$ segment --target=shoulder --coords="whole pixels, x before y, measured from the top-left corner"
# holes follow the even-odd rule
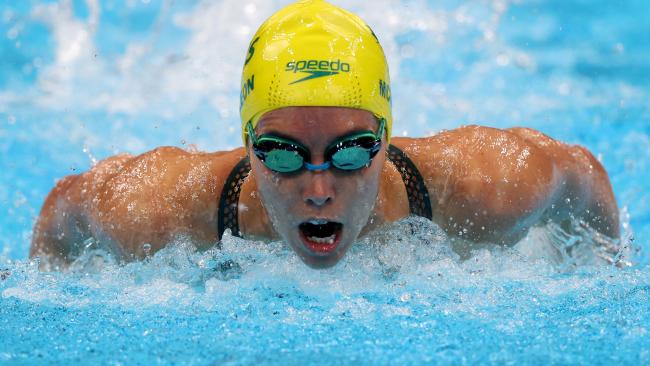
[[[414,162],[423,176],[432,196],[437,200],[439,205],[465,206],[487,207],[493,212],[502,214],[511,212],[513,207],[519,208],[512,214],[517,215],[521,211],[530,210],[533,200],[524,203],[521,197],[529,196],[548,195],[560,177],[553,158],[548,155],[546,149],[512,131],[482,126],[470,125],[447,131],[443,131],[430,137],[406,139],[395,138],[395,142]]]
[[[432,136],[420,138],[394,138],[393,144],[405,151],[418,167],[424,170],[433,169],[441,169],[458,174],[464,172],[471,174],[473,164],[495,164],[514,169],[521,168],[532,160],[545,158],[545,152],[534,142],[512,131],[484,126],[470,125],[455,129],[442,131]],[[504,164],[511,162],[519,162],[519,164]]]
[[[208,215],[205,219],[210,219],[216,209],[218,198],[224,183],[230,171],[245,154],[243,149],[214,153],[192,152],[174,147],[160,147],[139,155],[131,157],[122,162],[111,175],[97,176],[89,180],[96,187],[88,201],[92,202],[91,207],[92,216],[103,222],[133,222],[135,231],[137,226],[145,222],[163,227],[168,223],[186,220],[190,222],[198,216],[202,217]]]
[[[182,200],[190,196],[196,197],[203,194],[214,195],[218,194],[222,185],[233,166],[245,155],[243,149],[215,153],[193,152],[174,147],[160,147],[130,158],[122,163],[117,172],[102,182],[104,192],[114,199],[126,201],[147,198],[152,202],[176,199]]]
[[[416,159],[429,159],[435,156],[438,161],[446,162],[464,161],[468,158],[478,158],[482,156],[486,158],[497,158],[501,160],[517,159],[521,161],[526,159],[532,155],[541,156],[547,151],[546,147],[564,148],[568,146],[535,130],[527,128],[519,128],[503,129],[474,125],[470,125],[451,130],[444,130],[434,135],[420,138],[396,138],[391,142]]]
[[[94,222],[99,223],[102,230],[129,252],[135,251],[139,242],[150,242],[154,249],[159,249],[172,239],[173,235],[184,233],[190,236],[200,243],[212,243],[215,235],[214,221],[217,213],[219,196],[230,171],[246,154],[242,148],[230,151],[214,153],[193,152],[173,147],[161,147],[130,158],[124,162],[116,173],[105,180],[96,182],[98,188],[90,199],[90,216]]]

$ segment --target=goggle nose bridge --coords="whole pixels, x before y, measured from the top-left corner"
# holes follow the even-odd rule
[[[304,161],[304,165],[307,170],[312,171],[322,171],[327,170],[331,167],[331,163],[328,161],[324,162],[326,163],[321,164],[317,164],[315,165]]]

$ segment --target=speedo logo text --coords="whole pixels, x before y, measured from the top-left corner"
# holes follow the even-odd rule
[[[292,82],[289,85],[317,78],[336,75],[340,73],[349,73],[351,68],[349,63],[341,62],[341,60],[301,60],[299,61],[292,61],[287,63],[285,71],[290,72],[308,74],[308,75]]]

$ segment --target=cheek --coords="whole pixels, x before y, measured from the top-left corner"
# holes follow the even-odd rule
[[[372,166],[351,180],[347,185],[345,197],[342,197],[349,208],[350,212],[360,213],[364,214],[361,216],[367,216],[374,205],[377,196],[381,171]]]
[[[283,179],[277,174],[275,174],[267,169],[260,169],[257,166],[254,170],[257,182],[257,187],[262,197],[262,203],[269,213],[274,216],[282,212],[287,213],[289,208],[295,206],[294,201],[296,197],[296,187],[290,180]]]

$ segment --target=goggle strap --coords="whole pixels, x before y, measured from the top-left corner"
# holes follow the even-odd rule
[[[383,138],[385,126],[385,120],[382,116],[382,118],[380,118],[380,124],[379,129],[377,135],[376,135],[378,140],[380,140]]]
[[[252,120],[249,120],[247,123],[246,127],[248,134],[251,139],[252,143],[255,144],[257,143],[257,138],[253,129],[252,124]]]

